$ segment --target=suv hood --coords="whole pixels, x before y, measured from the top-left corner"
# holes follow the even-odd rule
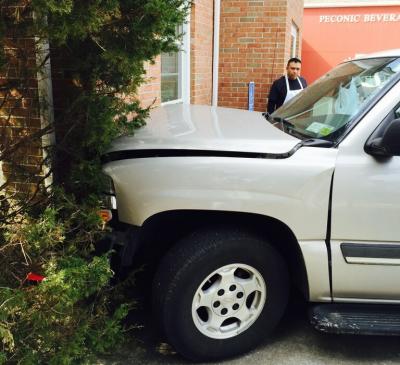
[[[109,152],[117,152],[137,150],[195,150],[210,151],[251,152],[277,155],[289,153],[301,141],[285,133],[273,126],[258,112],[227,108],[182,104],[174,104],[160,107],[153,110],[145,127],[138,130],[134,136],[121,137],[114,142]]]

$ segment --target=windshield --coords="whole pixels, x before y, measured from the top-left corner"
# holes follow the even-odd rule
[[[400,58],[380,58],[351,61],[338,66],[322,77],[271,115],[271,121],[285,131],[301,139],[317,138],[335,141],[342,136],[355,118],[371,101],[374,96],[391,80],[400,73]]]

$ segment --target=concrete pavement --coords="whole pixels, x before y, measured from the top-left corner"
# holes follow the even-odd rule
[[[400,364],[400,337],[351,336],[345,335],[330,335],[319,333],[312,328],[307,319],[307,307],[303,304],[292,304],[279,327],[272,338],[266,340],[255,350],[240,357],[222,362],[208,364],[215,365],[219,364],[230,365],[312,365],[318,364],[331,365],[350,365],[358,364],[385,365]],[[172,351],[166,344],[162,343],[155,333],[146,324],[146,316],[139,315],[141,319],[134,321],[144,320],[145,328],[136,331],[136,339],[131,341],[113,355],[102,358],[97,364],[102,365],[183,365],[191,363]]]

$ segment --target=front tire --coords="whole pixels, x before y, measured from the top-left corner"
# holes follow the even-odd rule
[[[153,288],[154,308],[163,331],[171,345],[182,355],[195,361],[206,360],[216,360],[236,355],[248,351],[253,348],[273,330],[283,315],[288,300],[289,284],[287,267],[281,255],[268,243],[254,235],[241,230],[222,228],[212,228],[196,232],[186,237],[170,250],[164,258],[155,277]]]

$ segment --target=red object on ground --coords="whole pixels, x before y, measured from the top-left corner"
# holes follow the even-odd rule
[[[39,282],[43,281],[45,278],[44,276],[30,272],[27,275],[26,280],[34,281]]]
[[[112,213],[111,210],[107,209],[103,209],[99,211],[99,215],[103,222],[107,223],[107,222],[111,221],[112,217]]]

